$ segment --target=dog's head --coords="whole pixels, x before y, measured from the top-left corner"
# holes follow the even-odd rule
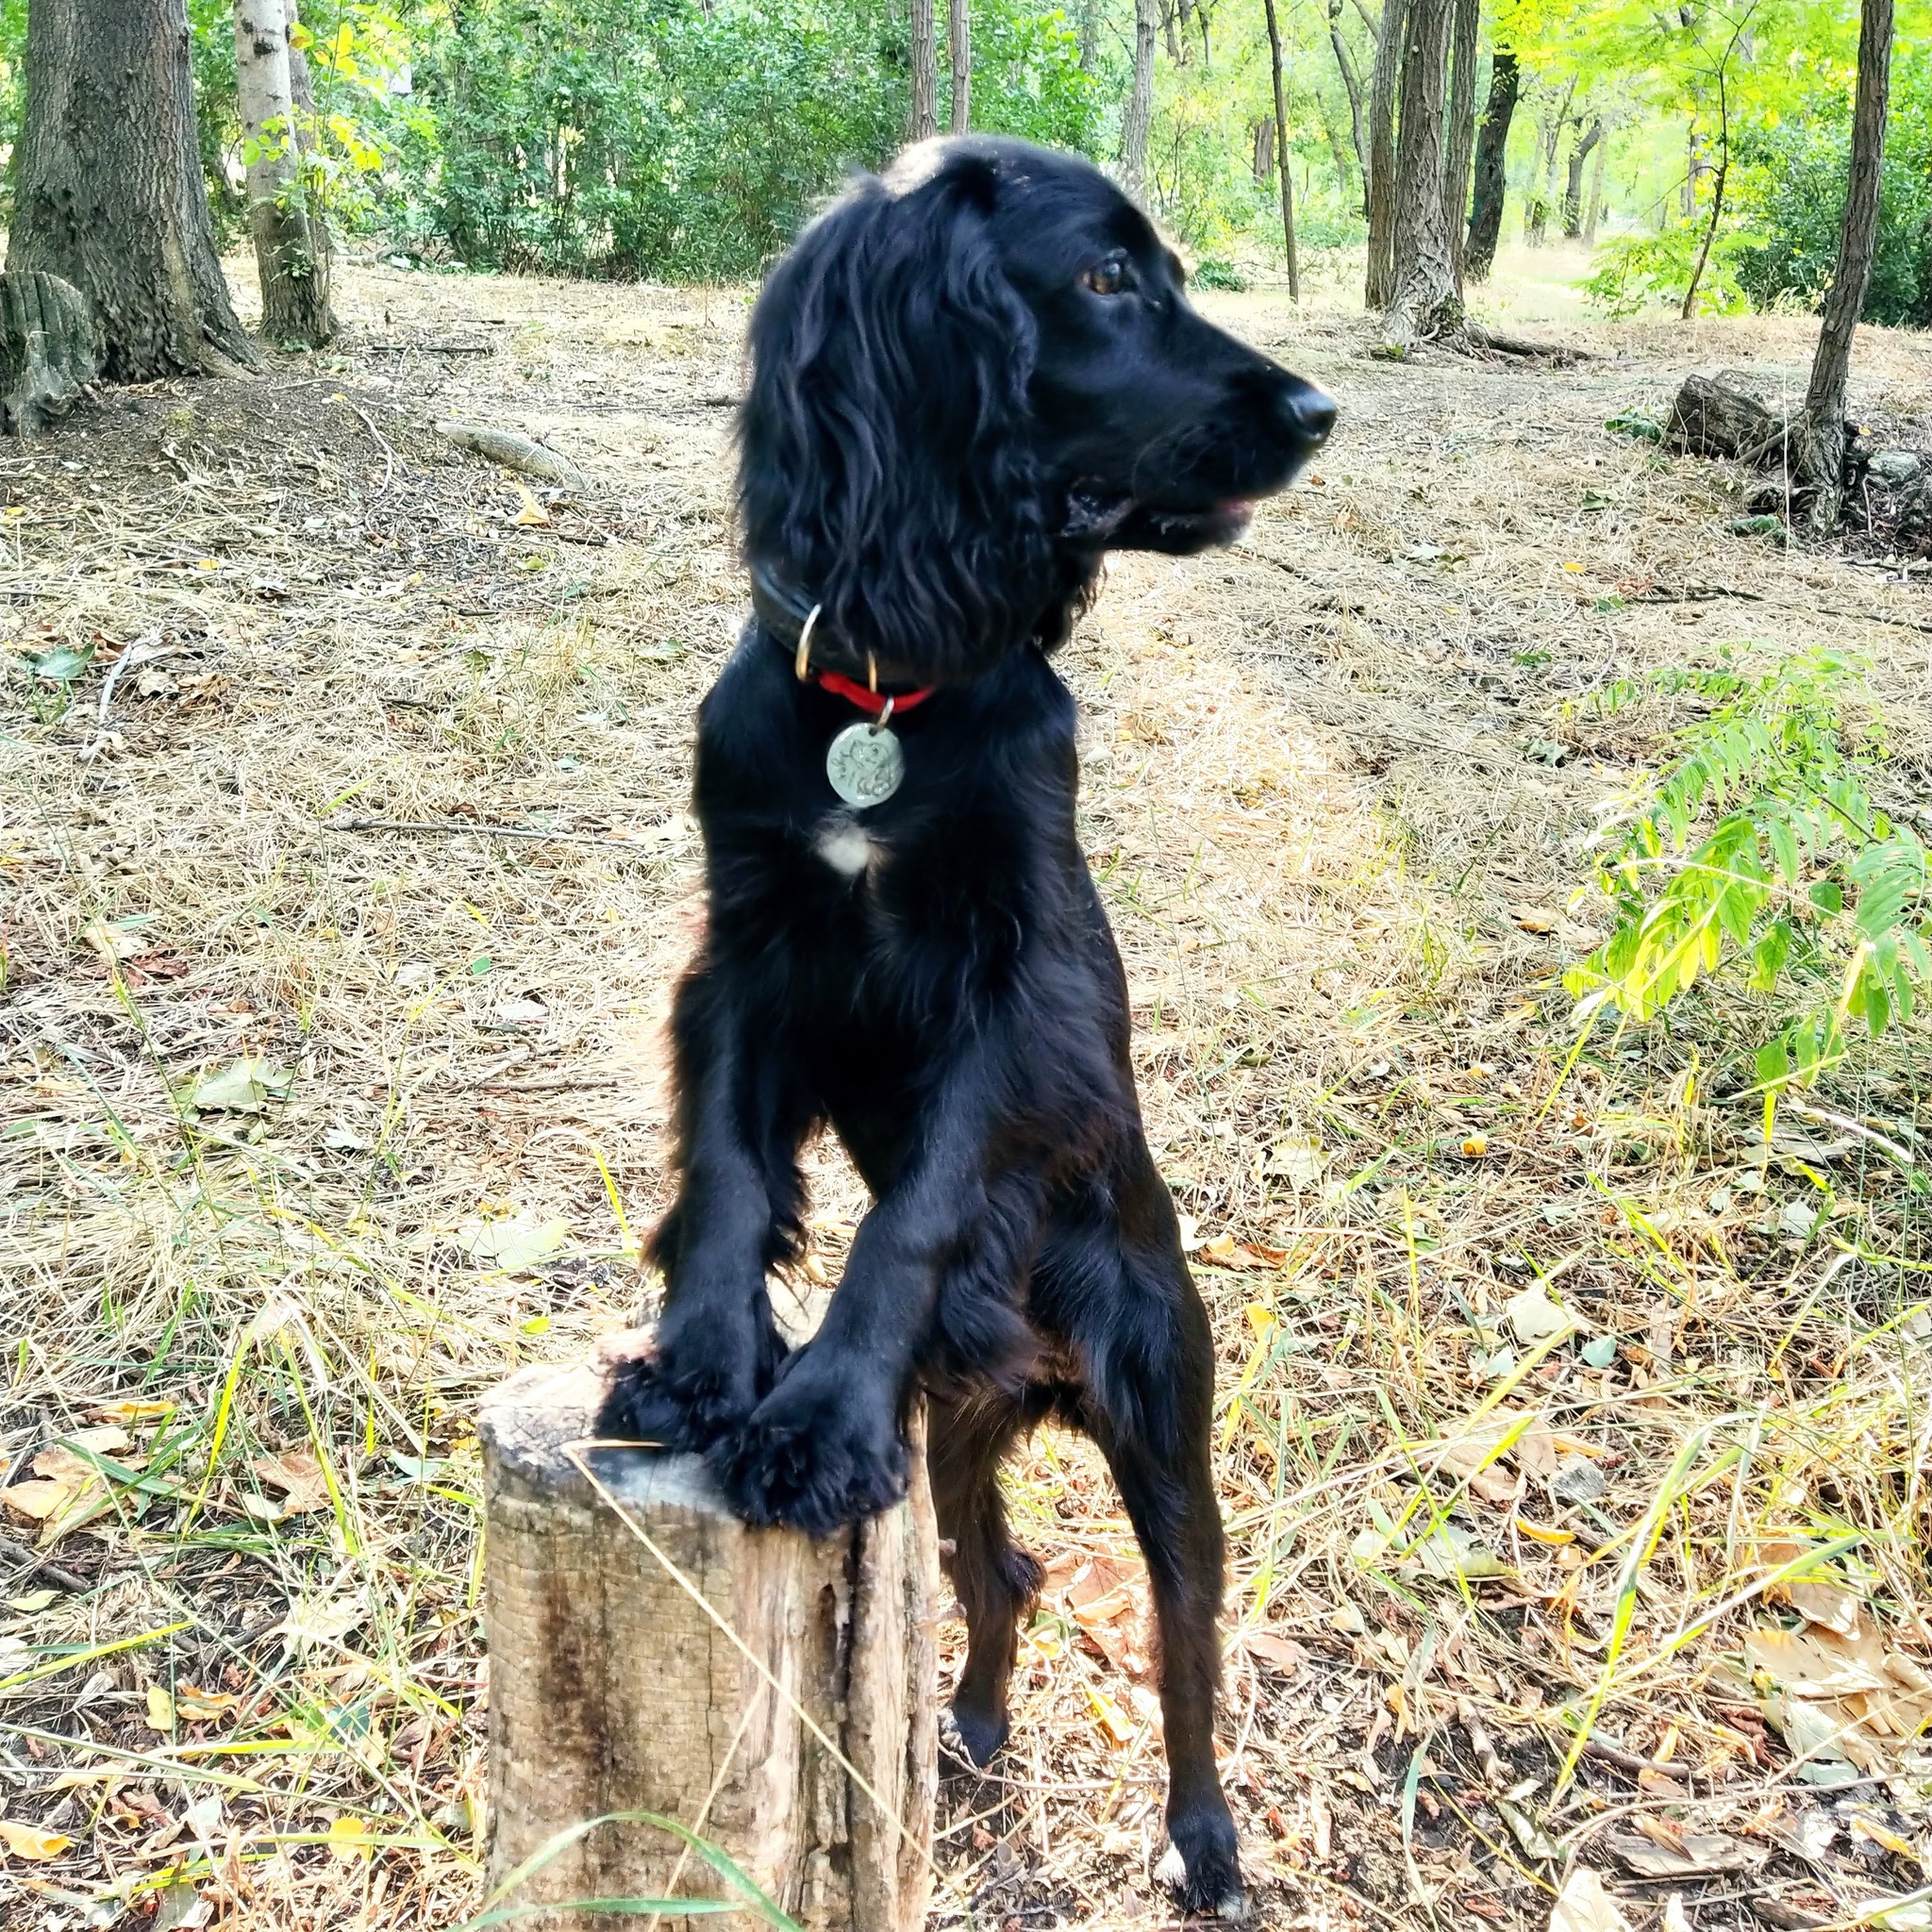
[[[886,677],[940,683],[977,675],[1018,646],[1060,642],[1108,548],[1144,548],[1184,554],[1238,537],[1257,498],[1283,488],[1327,435],[1336,409],[1320,391],[1206,321],[1187,302],[1182,267],[1142,213],[1090,163],[1011,141],[967,138],[910,149],[883,178],[865,178],[807,229],[770,276],[751,321],[752,379],[740,422],[740,510],[748,561],[802,603],[821,606],[815,658],[861,667],[870,653]]]

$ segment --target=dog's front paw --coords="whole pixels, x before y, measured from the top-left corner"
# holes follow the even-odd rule
[[[593,1426],[600,1436],[625,1439],[673,1451],[702,1453],[732,1436],[755,1408],[758,1395],[752,1378],[708,1365],[681,1371],[658,1355],[633,1357],[617,1365]]]
[[[816,1365],[808,1349],[730,1440],[718,1443],[708,1458],[723,1488],[741,1519],[756,1525],[785,1524],[823,1537],[880,1512],[906,1493],[907,1452],[890,1407],[866,1397],[851,1378]]]
[[[1156,1877],[1174,1890],[1183,1910],[1237,1922],[1247,1915],[1247,1899],[1240,1869],[1238,1837],[1224,1801],[1211,1807],[1204,1806],[1168,1819],[1170,1845],[1156,1869]]]

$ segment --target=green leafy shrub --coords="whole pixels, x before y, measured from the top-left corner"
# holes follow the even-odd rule
[[[1209,258],[1197,262],[1189,279],[1197,287],[1209,290],[1241,292],[1249,287],[1247,279],[1233,263],[1219,258]]]
[[[1852,657],[1818,651],[1754,673],[1740,658],[1713,670],[1674,670],[1606,693],[1600,708],[1613,710],[1649,691],[1692,696],[1709,708],[1674,736],[1675,762],[1638,783],[1599,832],[1595,881],[1614,906],[1615,930],[1565,981],[1585,1021],[1605,1008],[1648,1022],[1701,981],[1726,973],[1767,1003],[1767,1028],[1756,1063],[1761,1081],[1807,1083],[1848,1051],[1848,1024],[1857,1020],[1872,1037],[1911,1017],[1932,974],[1932,891],[1922,840],[1874,802],[1885,753],[1879,724],[1860,711],[1865,668]]]
[[[1767,308],[1782,299],[1816,306],[1835,274],[1849,170],[1850,109],[1848,92],[1837,91],[1812,100],[1805,113],[1746,129],[1740,138],[1740,194],[1757,240],[1738,252],[1738,277],[1756,302]],[[1932,325],[1932,55],[1922,49],[1901,54],[1896,63],[1880,190],[1880,218],[1864,318],[1876,323],[1915,326]]]
[[[1578,285],[1591,305],[1614,319],[1626,319],[1658,304],[1680,309],[1703,241],[1704,222],[1675,226],[1659,233],[1618,236],[1597,249],[1592,274]],[[1736,271],[1740,250],[1748,244],[1746,236],[1720,227],[1700,280],[1697,305],[1700,312],[1728,314],[1747,309],[1750,302]]]

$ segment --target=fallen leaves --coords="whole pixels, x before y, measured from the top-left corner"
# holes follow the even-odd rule
[[[1525,1345],[1566,1333],[1576,1325],[1574,1318],[1551,1297],[1543,1282],[1536,1281],[1506,1304],[1504,1313],[1520,1342]]]
[[[58,1833],[49,1833],[35,1825],[0,1819],[0,1840],[8,1857],[30,1862],[48,1862],[57,1858],[74,1844],[72,1837]]]
[[[75,1431],[70,1438],[39,1453],[32,1460],[33,1477],[0,1491],[0,1497],[14,1513],[42,1524],[38,1545],[43,1550],[110,1506],[107,1478],[93,1458],[128,1447],[130,1437],[118,1424]]]
[[[187,1103],[195,1112],[225,1111],[246,1115],[260,1115],[289,1097],[294,1084],[294,1073],[260,1058],[244,1058],[200,1075],[190,1091]]]
[[[1766,1719],[1781,1732],[1799,1762],[1794,1774],[1807,1783],[1828,1785],[1848,1781],[1856,1773],[1877,1774],[1891,1769],[1901,1749],[1932,1723],[1932,1678],[1922,1665],[1890,1645],[1847,1592],[1814,1580],[1791,1584],[1789,1593],[1807,1620],[1797,1630],[1762,1626],[1744,1635],[1743,1656]]]
[[[1550,1919],[1550,1932],[1628,1932],[1628,1922],[1596,1873],[1590,1866],[1574,1865],[1564,1883]]]
[[[458,1249],[481,1264],[507,1273],[520,1273],[559,1252],[570,1239],[570,1224],[562,1219],[546,1219],[530,1210],[521,1210],[511,1215],[471,1222],[457,1231],[453,1239]]]
[[[251,1515],[265,1522],[276,1522],[294,1515],[329,1509],[333,1504],[326,1474],[315,1454],[309,1449],[295,1449],[275,1456],[253,1458],[249,1467],[264,1483],[283,1492],[278,1503],[262,1496],[242,1496],[242,1507]]]

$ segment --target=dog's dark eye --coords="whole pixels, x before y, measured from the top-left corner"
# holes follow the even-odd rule
[[[1110,296],[1120,293],[1125,286],[1124,274],[1118,263],[1108,263],[1084,270],[1078,278],[1082,287],[1098,295]]]

